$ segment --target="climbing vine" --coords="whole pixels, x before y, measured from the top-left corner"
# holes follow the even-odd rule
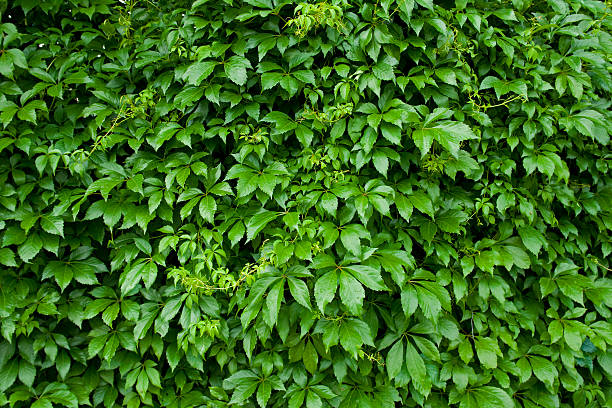
[[[152,407],[461,408],[609,407],[612,403],[612,238],[611,3],[597,0],[329,0],[305,2],[278,0],[0,0],[0,408]]]

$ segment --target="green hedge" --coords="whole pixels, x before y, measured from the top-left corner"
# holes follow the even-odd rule
[[[612,3],[592,0],[333,0],[310,3],[268,0],[157,1],[153,0],[3,0],[0,6],[0,406],[41,408],[64,407],[331,407],[364,408],[419,407],[501,408],[612,407],[612,246],[611,55]]]

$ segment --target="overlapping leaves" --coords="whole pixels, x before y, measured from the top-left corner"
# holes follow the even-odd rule
[[[605,407],[612,402],[611,245],[612,215],[610,79],[610,4],[595,0],[432,1],[416,0],[290,2],[282,0],[208,1],[0,1],[0,266],[0,406],[46,408],[58,406],[296,407]]]

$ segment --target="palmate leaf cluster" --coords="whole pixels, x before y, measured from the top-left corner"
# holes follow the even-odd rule
[[[0,406],[20,407],[339,407],[362,408],[419,407],[504,408],[609,407],[612,402],[612,254],[611,50],[612,4],[594,0],[324,0],[305,4],[280,0],[155,1],[143,0],[15,0],[0,2]]]

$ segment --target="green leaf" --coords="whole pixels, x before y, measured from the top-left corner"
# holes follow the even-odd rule
[[[235,55],[229,58],[224,64],[224,68],[225,72],[230,79],[235,83],[239,85],[245,85],[247,80],[247,68],[252,68],[250,61],[244,57]]]
[[[4,365],[4,363],[0,372],[0,391],[3,391],[7,389],[12,386],[16,379],[18,374],[19,369],[18,358],[13,358]]]
[[[446,232],[453,233],[459,233],[461,229],[461,225],[467,220],[467,216],[464,212],[457,210],[449,210],[444,212],[437,215],[435,221],[437,226],[442,230]]]
[[[24,243],[20,245],[17,252],[22,260],[27,263],[35,257],[43,247],[43,242],[38,234],[33,234],[28,237]]]
[[[305,368],[312,374],[316,373],[318,361],[318,354],[316,350],[311,341],[307,341],[304,349],[303,356],[303,360]]]
[[[48,399],[44,398],[39,398],[41,399],[38,399],[32,403],[31,408],[53,408],[53,404]]]
[[[344,320],[340,327],[339,337],[342,347],[355,357],[363,344],[373,346],[373,341],[371,331],[368,325],[364,322],[358,319],[353,318],[349,318]]]
[[[238,404],[250,397],[253,393],[254,394],[259,384],[259,381],[252,381],[246,382],[241,384],[236,387],[232,394],[232,397],[229,404]]]
[[[252,239],[261,231],[272,221],[282,214],[280,212],[270,211],[262,209],[251,217],[246,225],[247,241]]]
[[[472,359],[474,354],[473,349],[471,343],[468,339],[464,339],[459,345],[458,351],[461,359],[464,363],[468,364],[471,360]]]
[[[336,211],[338,206],[338,202],[337,198],[334,194],[327,192],[321,196],[320,203],[322,208],[329,214],[334,217],[336,216]]]
[[[533,370],[533,372],[538,379],[550,387],[552,387],[555,380],[558,376],[558,372],[556,368],[552,362],[543,357],[537,356],[529,356],[529,361]]]
[[[397,126],[390,124],[386,123],[382,123],[380,127],[383,137],[393,144],[397,145],[401,145],[401,129]]]
[[[41,225],[43,229],[47,232],[51,234],[59,235],[63,237],[64,235],[64,222],[61,218],[57,217],[49,216],[42,216],[41,219]]]
[[[203,219],[207,222],[214,224],[215,213],[217,209],[217,206],[214,198],[210,195],[206,195],[200,200],[199,207],[199,212]]]
[[[337,289],[338,283],[338,275],[336,271],[330,271],[321,276],[316,282],[314,288],[314,295],[318,306],[322,313],[324,313],[324,310],[327,304],[333,300]]]
[[[31,102],[25,106],[21,108],[17,111],[17,117],[22,120],[32,122],[30,123],[37,124],[36,106]]]
[[[392,66],[384,62],[378,62],[373,68],[373,72],[376,77],[381,80],[391,80],[395,79],[395,77]]]
[[[130,267],[121,275],[120,280],[120,284],[121,292],[124,294],[130,291],[137,286],[143,277],[143,273],[145,266],[144,261]]]
[[[439,142],[444,148],[450,152],[453,157],[458,157],[458,153],[460,145],[464,140],[477,139],[477,137],[473,132],[470,127],[463,123],[457,122],[445,122],[434,127],[436,131],[434,134],[435,140]]]
[[[450,68],[439,68],[435,70],[435,72],[436,76],[446,83],[450,85],[452,85],[457,86],[456,77],[454,70]]]
[[[282,280],[277,283],[273,285],[270,289],[266,298],[266,309],[268,313],[265,316],[266,323],[271,327],[275,325],[278,318],[278,315],[284,295],[284,281]]]
[[[514,402],[506,392],[499,388],[490,386],[483,386],[470,390],[476,399],[477,407],[488,408],[514,408],[515,406]],[[462,403],[461,407],[463,407]]]
[[[288,280],[288,284],[290,291],[292,297],[300,304],[310,310],[312,308],[311,305],[308,287],[305,282],[299,279],[290,277]]]
[[[423,7],[429,9],[429,10],[433,10],[433,6],[434,6],[433,0],[416,0],[417,3]]]
[[[388,202],[387,199],[377,194],[372,194],[368,196],[368,200],[378,212],[386,216],[390,216],[390,207]]]
[[[186,87],[174,97],[174,104],[179,110],[183,110],[201,99],[204,93],[204,89],[200,87]]]
[[[275,111],[269,113],[263,118],[260,120],[267,122],[274,123],[278,132],[283,133],[287,132],[294,129],[298,126],[296,122],[292,120],[289,116],[284,113]]]
[[[189,66],[183,75],[183,78],[186,79],[189,84],[198,86],[213,73],[214,68],[218,63],[214,61],[203,61],[201,62],[197,62]]]
[[[234,246],[241,240],[245,233],[246,229],[244,225],[240,220],[239,222],[234,223],[234,225],[229,231],[227,235],[231,242],[232,247]]]
[[[36,376],[36,368],[29,362],[25,360],[21,360],[19,363],[19,368],[18,377],[21,382],[30,388],[33,384]]]
[[[440,301],[436,295],[430,291],[420,286],[415,286],[416,293],[418,298],[418,304],[426,318],[436,321],[438,317],[442,310],[442,305]]]
[[[364,285],[370,289],[380,291],[388,289],[381,277],[380,271],[372,267],[364,265],[352,265],[343,267],[343,269],[348,271],[358,280]]]
[[[394,379],[400,372],[402,365],[403,365],[404,349],[403,339],[401,337],[391,348],[387,354],[386,363],[388,375],[390,379]]]
[[[406,344],[406,366],[409,374],[417,389],[424,394],[428,394],[431,387],[431,383],[428,376],[424,361],[411,342],[407,341]]]
[[[409,23],[412,15],[412,12],[414,8],[414,0],[400,0],[397,2],[402,13],[402,19],[407,23]]]
[[[340,234],[340,239],[342,243],[348,251],[357,256],[361,255],[360,231],[356,228],[349,228],[352,226],[348,226],[343,228]]]
[[[420,191],[416,191],[411,194],[407,196],[412,206],[417,209],[421,212],[428,215],[433,218],[434,216],[433,204],[430,198],[424,193]]]
[[[309,389],[306,399],[306,408],[321,408],[323,407],[323,403],[321,398],[314,392],[310,390]]]
[[[395,204],[398,211],[401,216],[409,223],[413,212],[414,207],[411,202],[408,198],[401,194],[397,194],[395,200]],[[433,207],[432,210],[433,212]]]
[[[295,132],[298,139],[303,146],[307,147],[311,145],[313,140],[314,134],[308,127],[302,125],[298,125],[295,129]]]
[[[389,161],[387,155],[382,152],[378,150],[377,149],[374,153],[372,158],[374,165],[378,172],[380,172],[383,176],[387,177],[387,173],[389,166]]]
[[[339,272],[340,296],[343,304],[347,306],[349,312],[355,315],[360,315],[363,303],[363,299],[365,298],[365,291],[359,281],[349,274],[345,272]]]
[[[15,260],[15,256],[12,250],[8,248],[1,248],[0,251],[0,264],[7,266],[13,267],[17,266],[17,264]]]
[[[514,10],[510,9],[497,9],[493,14],[503,20],[518,21],[515,15]]]
[[[519,227],[518,231],[523,243],[527,249],[535,255],[538,255],[542,245],[546,245],[546,241],[542,234],[533,227],[530,226]]]
[[[430,150],[434,140],[434,132],[430,129],[421,129],[412,131],[412,137],[415,144],[421,152],[421,156],[425,156]]]
[[[262,90],[266,90],[270,89],[279,84],[284,75],[281,73],[271,72],[267,72],[269,73],[265,73],[261,74],[261,78]]]
[[[59,285],[62,291],[66,288],[73,278],[73,270],[71,266],[66,264],[57,262],[58,263],[50,263],[54,265],[52,272],[58,285]]]
[[[583,338],[579,328],[570,322],[564,326],[564,338],[565,342],[572,350],[576,351],[580,350],[583,342]]]
[[[144,398],[149,387],[149,379],[144,369],[142,369],[139,374],[137,378],[136,387],[136,389],[141,398]]]
[[[480,361],[484,367],[492,369],[497,367],[497,355],[501,355],[501,352],[499,351],[499,347],[496,340],[492,338],[479,336],[474,339],[475,346],[477,355]]]
[[[8,53],[5,52],[0,55],[0,73],[10,79],[14,78],[13,77],[13,71],[14,69],[13,60],[12,56]]]
[[[523,249],[515,246],[503,246],[504,250],[510,254],[512,258],[513,264],[520,268],[525,269],[529,268],[531,264],[529,256]]]

